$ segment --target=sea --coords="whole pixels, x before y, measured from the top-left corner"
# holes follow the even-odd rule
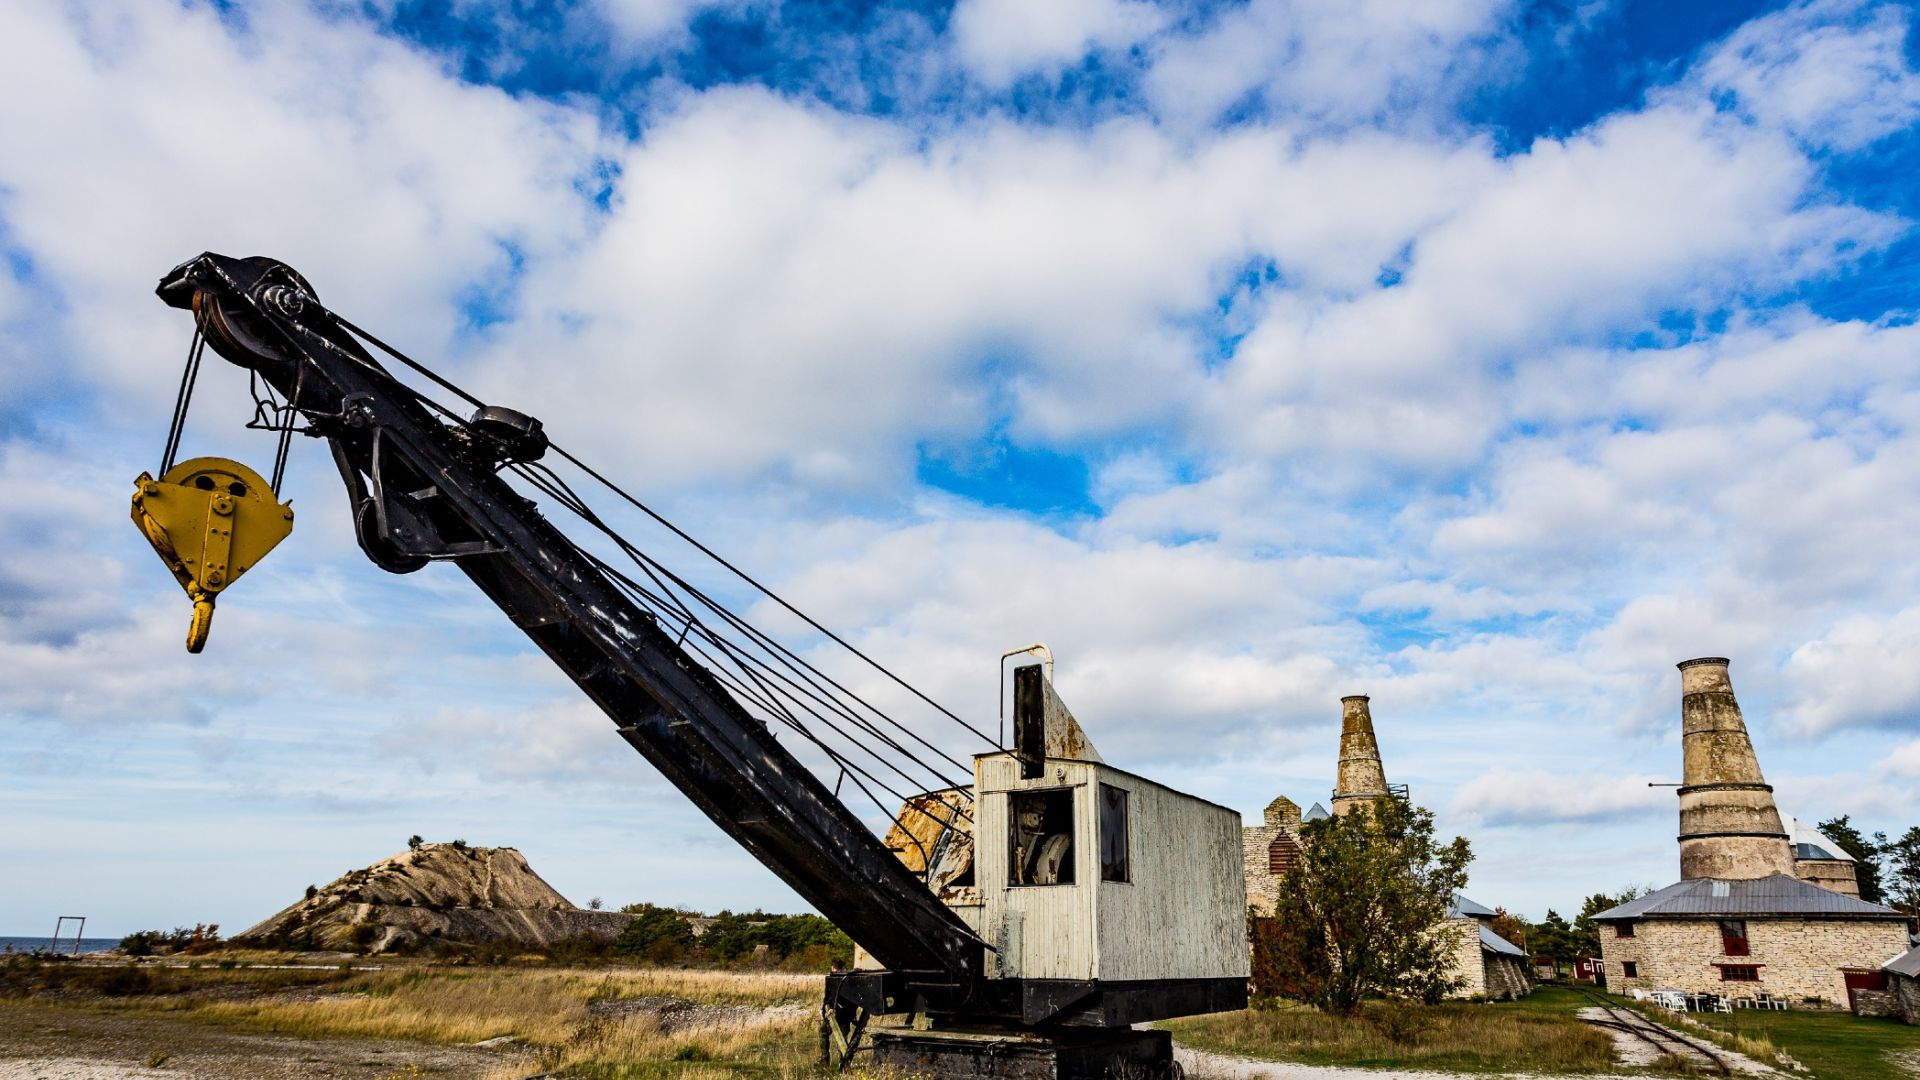
[[[40,951],[48,949],[55,939],[48,937],[11,936],[0,936],[0,955],[10,950],[15,953]],[[84,953],[104,951],[118,947],[119,938],[81,938],[79,942],[79,952]],[[74,946],[74,938],[62,937],[59,943],[60,953],[72,953]]]

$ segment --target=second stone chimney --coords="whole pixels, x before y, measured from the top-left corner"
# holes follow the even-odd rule
[[[1683,737],[1683,783],[1679,790],[1681,879],[1758,879],[1777,874],[1794,875],[1793,849],[1773,799],[1772,789],[1764,779],[1730,683],[1727,658],[1709,657],[1681,662]]]
[[[1343,815],[1358,806],[1387,796],[1388,790],[1368,705],[1369,699],[1365,694],[1342,697],[1342,727],[1336,787],[1332,797],[1332,813]]]

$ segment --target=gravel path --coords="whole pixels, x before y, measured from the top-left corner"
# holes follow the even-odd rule
[[[1330,1066],[1318,1066],[1250,1059],[1188,1048],[1175,1043],[1175,1057],[1188,1076],[1197,1080],[1462,1080],[1462,1074],[1414,1070],[1377,1070]],[[1583,1075],[1579,1080],[1647,1080],[1644,1074]],[[1492,1074],[1509,1080],[1552,1080],[1547,1077],[1524,1073],[1474,1074],[1481,1080]]]

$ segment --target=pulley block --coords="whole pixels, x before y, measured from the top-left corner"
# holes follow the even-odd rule
[[[145,471],[137,478],[130,516],[193,601],[194,608],[187,640],[187,651],[197,654],[205,646],[216,597],[291,533],[294,515],[290,502],[280,504],[264,480],[250,468],[228,459],[206,457],[187,460],[168,470],[157,480]]]

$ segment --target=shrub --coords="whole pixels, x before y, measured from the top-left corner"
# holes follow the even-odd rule
[[[695,940],[691,923],[678,911],[649,904],[628,905],[627,910],[636,915],[613,941],[612,951],[629,956],[646,956],[653,960],[665,948],[689,949]]]

